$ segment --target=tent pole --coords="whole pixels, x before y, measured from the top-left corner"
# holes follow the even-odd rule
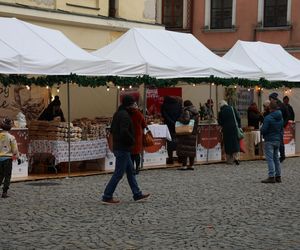
[[[145,120],[146,117],[146,85],[144,82],[143,99],[143,114]],[[144,164],[144,150],[142,150],[141,159],[141,168],[143,168]],[[144,134],[144,131],[143,132]]]
[[[71,147],[70,132],[71,128],[70,127],[70,83],[71,82],[67,81],[67,100],[68,116],[68,178],[70,177],[71,167]]]
[[[208,163],[209,153],[210,142],[211,132],[211,120],[212,120],[210,116],[211,116],[211,112],[209,110],[209,114],[208,127],[209,125],[208,130],[209,147],[207,149],[206,163]],[[209,99],[213,98],[212,97],[212,83],[210,83],[209,86]]]

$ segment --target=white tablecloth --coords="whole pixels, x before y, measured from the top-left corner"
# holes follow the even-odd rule
[[[165,138],[170,141],[172,140],[169,130],[167,126],[168,125],[153,124],[152,125],[148,125],[148,127],[152,133],[152,134],[154,138]]]
[[[100,140],[81,141],[71,142],[71,146],[70,161],[80,161],[97,159],[104,158],[106,154],[107,143],[107,139],[98,139]],[[55,164],[63,162],[68,162],[68,142],[62,141],[35,140],[31,140],[29,144],[28,153],[31,157],[32,156],[37,153],[47,153],[52,154],[55,158]]]

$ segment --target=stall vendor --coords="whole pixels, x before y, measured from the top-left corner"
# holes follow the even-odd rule
[[[39,117],[38,120],[52,121],[53,120],[58,117],[59,117],[61,122],[65,122],[65,119],[62,111],[60,107],[61,105],[61,103],[59,99],[59,96],[55,96],[54,100],[52,101],[42,113]]]

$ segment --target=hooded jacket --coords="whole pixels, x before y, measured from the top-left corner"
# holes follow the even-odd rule
[[[267,115],[264,119],[263,125],[261,128],[261,132],[265,141],[269,141],[272,142],[276,141],[280,142],[283,132],[283,121],[282,114],[280,110],[276,110]]]
[[[116,113],[114,114],[111,126],[111,132],[113,135],[113,150],[117,150],[130,152],[135,142],[134,135],[134,127],[130,116],[128,112],[125,107],[121,105]]]

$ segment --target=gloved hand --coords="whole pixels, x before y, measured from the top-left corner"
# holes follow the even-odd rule
[[[17,159],[18,165],[22,164],[21,163],[21,159]]]

